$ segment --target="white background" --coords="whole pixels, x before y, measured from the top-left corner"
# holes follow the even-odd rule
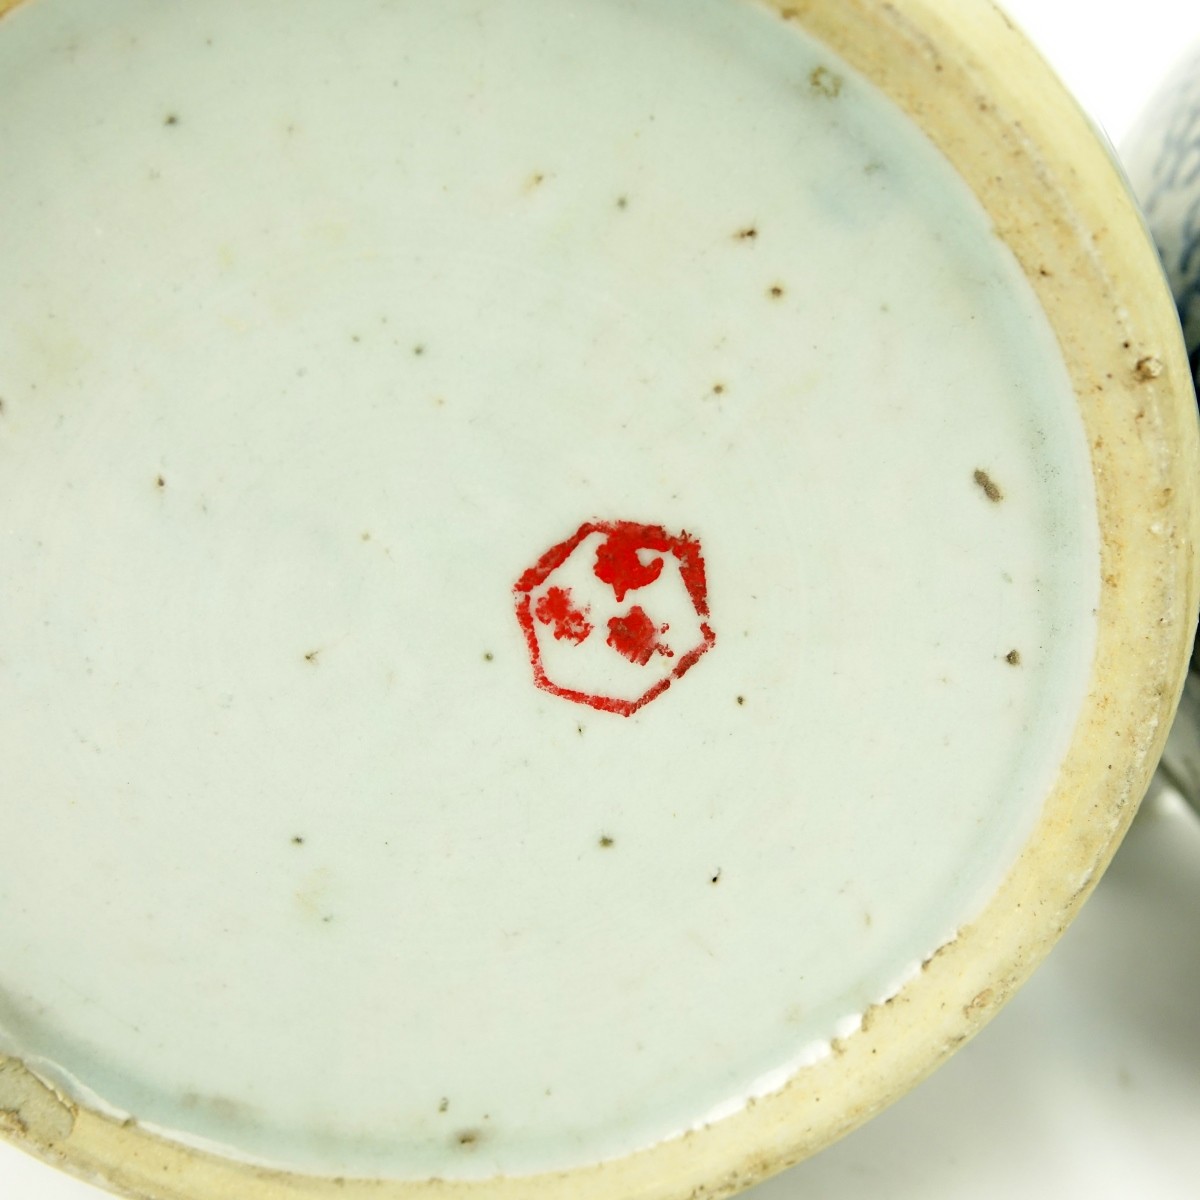
[[[752,1191],[753,1200],[1008,1200],[1014,1197],[1104,1200],[1192,1200],[1200,1189],[1200,820],[1169,796],[1143,813],[1088,906],[1036,977],[984,1032],[909,1097],[822,1155]],[[1200,33],[1200,4],[1193,0],[1139,0],[1093,4],[1072,0],[1009,0],[1007,7],[1118,145],[1168,66]],[[100,1200],[102,1192],[58,1174],[0,1142],[0,1198],[18,1200]]]

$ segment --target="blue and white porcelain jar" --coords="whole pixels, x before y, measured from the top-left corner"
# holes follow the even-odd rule
[[[1193,370],[1200,371],[1200,44],[1194,45],[1165,81],[1128,140],[1123,155],[1169,279],[1177,303]]]

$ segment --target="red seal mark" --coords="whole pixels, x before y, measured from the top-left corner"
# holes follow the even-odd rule
[[[536,686],[566,699],[623,716],[631,715],[670,688],[673,681],[685,674],[716,641],[709,622],[704,562],[699,541],[685,532],[671,536],[662,527],[625,522],[588,522],[571,537],[551,548],[519,579],[514,589],[517,616],[526,637]]]

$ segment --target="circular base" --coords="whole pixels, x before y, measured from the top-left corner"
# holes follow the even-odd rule
[[[2,1085],[77,1130],[81,1113],[196,1174],[187,1196],[268,1168],[317,1176],[470,1182],[577,1171],[603,1194],[635,1195],[619,1172],[701,1141],[730,1168],[722,1137],[773,1167],[890,1098],[996,1004],[1046,944],[1110,847],[1176,684],[1194,588],[1177,544],[1191,519],[1191,484],[1158,447],[1195,448],[1170,388],[1178,351],[1128,327],[1163,315],[1146,248],[1121,285],[1150,289],[1149,307],[1096,300],[1094,246],[1027,213],[1074,204],[1031,159],[1007,182],[983,165],[1018,136],[1002,93],[968,108],[989,133],[960,140],[967,107],[912,122],[895,71],[933,72],[957,95],[974,94],[952,38],[923,61],[904,55],[905,26],[869,5],[815,10],[808,31],[767,7],[725,1],[571,8],[539,0],[388,7],[209,5],[202,11],[42,0],[11,13],[0,30],[0,69],[13,83],[0,128],[17,220],[0,230],[8,321],[0,333],[0,576],[8,602],[0,817],[19,855],[0,891],[0,1047],[12,1054]],[[828,1107],[764,1139],[763,1109]],[[1112,471],[1105,439],[1136,432],[1144,449]],[[890,52],[875,81],[860,20]],[[1139,612],[1164,613],[1148,657]],[[1015,914],[1004,894],[1043,901],[1045,914]],[[61,1109],[17,1060],[70,1098]],[[1071,151],[1102,172],[1093,142]]]

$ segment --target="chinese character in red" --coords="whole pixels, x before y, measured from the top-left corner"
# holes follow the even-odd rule
[[[536,685],[565,699],[624,716],[631,715],[662,694],[716,642],[708,611],[704,562],[699,541],[685,532],[672,536],[663,527],[626,522],[588,522],[571,537],[546,551],[515,585],[516,612],[527,641]]]

